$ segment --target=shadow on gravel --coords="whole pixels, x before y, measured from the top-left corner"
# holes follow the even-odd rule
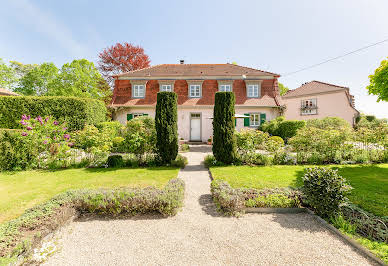
[[[79,222],[100,221],[122,220],[136,220],[134,221],[140,220],[138,221],[145,220],[155,220],[164,219],[168,218],[168,216],[164,216],[159,213],[155,213],[153,214],[148,214],[132,216],[128,215],[122,215],[115,217],[99,216],[101,215],[89,214],[81,215],[75,219],[74,220],[74,221]]]
[[[201,207],[203,212],[204,212],[208,215],[215,217],[220,217],[225,216],[218,212],[212,198],[211,194],[204,194],[200,196],[198,201]]]
[[[186,165],[185,168],[181,169],[181,171],[186,172],[192,172],[201,171],[205,171],[208,169],[205,169],[203,165]]]
[[[190,145],[190,152],[199,152],[203,153],[212,152],[212,147],[209,145]]]
[[[274,213],[273,216],[273,221],[276,222],[282,226],[282,227],[291,229],[295,229],[299,231],[306,231],[314,233],[315,232],[320,232],[327,231],[314,217],[309,214],[304,213],[292,214],[288,214]]]

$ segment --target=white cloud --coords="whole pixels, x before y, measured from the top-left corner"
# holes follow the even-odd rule
[[[72,33],[67,26],[63,24],[48,12],[36,6],[32,3],[27,0],[20,0],[16,1],[12,1],[12,4],[17,11],[13,13],[18,17],[19,21],[23,22],[25,25],[33,27],[36,31],[46,35],[47,36],[58,42],[58,44],[68,51],[72,56],[77,57],[83,57],[87,51],[86,47],[85,47],[75,39]]]

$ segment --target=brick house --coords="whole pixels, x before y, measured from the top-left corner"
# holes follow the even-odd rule
[[[356,116],[359,116],[359,112],[355,108],[354,96],[349,93],[349,88],[319,81],[312,81],[306,83],[294,90],[288,91],[282,98],[286,107],[284,114],[286,119],[303,120],[328,117],[339,117],[344,119],[354,126]]]
[[[201,141],[206,142],[212,135],[212,121],[215,95],[216,91],[234,91],[236,98],[236,117],[243,117],[236,119],[236,129],[246,128],[256,128],[265,121],[274,119],[281,114],[283,108],[279,94],[277,78],[281,75],[255,69],[232,64],[185,64],[182,60],[180,64],[164,64],[120,74],[115,77],[115,85],[111,107],[114,111],[113,118],[124,124],[129,120],[139,116],[147,115],[154,118],[157,95],[158,91],[174,91],[178,96],[178,131],[179,137],[189,141]]]

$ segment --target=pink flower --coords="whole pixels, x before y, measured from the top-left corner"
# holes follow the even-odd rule
[[[40,122],[41,125],[43,125],[43,121],[41,116],[39,116],[35,119]]]
[[[25,128],[28,130],[32,130],[32,127],[29,126]]]
[[[65,127],[64,126],[63,131],[65,131],[69,128]]]
[[[44,121],[47,123],[50,118],[51,117],[47,116]]]
[[[29,134],[26,132],[22,132],[21,135],[23,136],[27,136]]]
[[[58,125],[60,123],[58,121],[54,121],[53,123],[54,125]]]
[[[46,140],[44,140],[43,143],[46,144],[49,142]]]
[[[70,147],[71,147],[75,144],[70,142],[69,142],[67,145]]]
[[[23,125],[27,125],[27,124],[23,119],[20,123]]]
[[[67,141],[68,140],[70,139],[70,135],[69,134],[65,134],[64,137]]]

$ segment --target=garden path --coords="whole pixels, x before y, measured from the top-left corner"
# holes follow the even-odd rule
[[[194,265],[213,265],[228,264],[251,265],[285,264],[324,265],[368,265],[369,262],[325,229],[309,214],[247,214],[240,218],[221,217],[217,212],[210,195],[210,180],[208,171],[203,165],[204,156],[211,151],[208,146],[191,146],[191,152],[183,154],[189,158],[189,164],[179,174],[186,184],[185,206],[176,216],[167,218],[151,216],[145,216],[129,219],[107,220],[79,220],[72,223],[61,233],[58,243],[60,250],[51,256],[43,265]]]

